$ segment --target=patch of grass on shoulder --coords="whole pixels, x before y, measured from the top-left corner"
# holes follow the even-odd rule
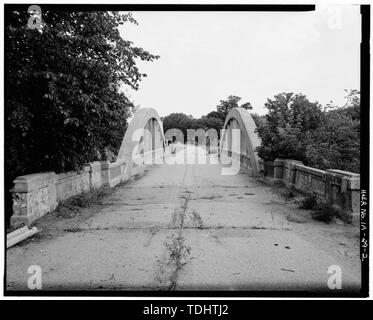
[[[315,193],[311,193],[313,194],[309,195],[301,201],[299,208],[302,209],[308,210],[312,210],[316,208],[318,208],[317,207],[319,203],[317,196]]]
[[[97,189],[93,189],[88,192],[85,192],[79,195],[70,198],[60,203],[55,211],[57,217],[64,218],[74,218],[79,211],[83,208],[87,208],[95,204],[100,204],[102,199],[106,196],[112,193],[115,189],[105,186]]]
[[[331,206],[327,204],[320,203],[315,210],[315,211],[312,212],[312,218],[316,220],[326,222],[324,223],[329,223],[335,219],[337,213],[335,209]]]
[[[295,198],[295,195],[293,191],[291,190],[284,190],[280,192],[281,196],[286,200],[284,201],[288,201]]]
[[[308,210],[312,210],[313,211],[311,215],[313,219],[318,221],[322,221],[326,223],[330,223],[335,218],[337,214],[337,210],[330,205],[331,204],[326,204],[319,201],[316,194],[314,193],[313,193],[302,200],[302,201],[299,208],[302,209]]]

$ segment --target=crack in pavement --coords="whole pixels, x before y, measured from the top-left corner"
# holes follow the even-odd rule
[[[161,229],[162,228],[156,227],[151,227],[150,229],[149,227],[150,234],[147,240],[144,244],[143,246],[146,247],[148,247],[150,244],[153,238]]]

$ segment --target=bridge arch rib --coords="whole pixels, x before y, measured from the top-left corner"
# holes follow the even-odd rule
[[[261,141],[256,131],[256,125],[250,113],[246,109],[240,108],[232,108],[226,117],[221,137],[220,148],[222,154],[227,153],[234,160],[239,160],[242,166],[248,170],[248,174],[255,177],[259,176],[259,158],[256,149],[260,145]],[[234,146],[235,140],[232,136],[232,129],[240,129],[240,146]],[[236,153],[235,150],[239,150],[239,154]]]
[[[164,139],[163,124],[156,110],[152,108],[140,108],[134,115],[125,133],[120,149],[118,153],[117,160],[124,160],[126,165],[126,176],[130,176],[137,173],[144,163],[152,163],[163,156]],[[142,159],[142,163],[139,163],[139,159]]]

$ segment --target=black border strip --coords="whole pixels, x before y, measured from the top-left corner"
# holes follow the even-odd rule
[[[252,297],[271,298],[275,297],[288,298],[317,298],[321,297],[326,298],[356,298],[363,297],[359,291],[353,292],[344,291],[340,292],[330,290],[326,291],[317,291],[313,292],[309,291],[269,291],[231,291],[213,290],[211,291],[203,290],[186,291],[188,290],[170,291],[123,291],[97,290],[93,291],[85,290],[65,290],[61,291],[55,290],[8,290],[4,289],[4,296],[17,297],[17,296],[22,297],[26,296],[33,297],[123,297],[134,298],[149,297],[153,298],[162,297],[171,299],[177,297],[187,297],[196,298],[200,297],[204,298],[208,297],[225,298],[248,298]]]
[[[366,253],[369,252],[369,174],[370,170],[369,165],[369,149],[370,145],[369,128],[370,102],[370,50],[369,46],[370,36],[370,5],[362,5],[360,10],[361,14],[361,31],[362,33],[360,57],[361,61],[360,89],[361,93],[361,114],[360,119],[361,129],[360,172],[364,174],[360,174],[360,256],[362,263],[361,281],[362,279],[361,295],[368,298],[369,292],[369,255],[365,258]],[[363,191],[367,198],[364,202],[362,201]],[[364,215],[362,210],[366,210]],[[368,241],[366,246],[365,241]]]
[[[297,309],[306,312],[309,317],[319,318],[322,309],[322,314],[326,318],[338,319],[343,316],[346,316],[346,311],[351,310],[368,311],[366,301],[352,300],[354,301],[342,301],[328,300],[330,301],[280,300],[263,301],[257,300],[230,300],[226,301],[210,300],[192,300],[188,301],[176,300],[169,300],[165,301],[157,300],[139,300],[135,301],[125,300],[107,300],[101,301],[89,300],[91,301],[84,300],[42,301],[38,300],[28,301],[25,300],[21,301],[0,301],[0,307],[7,306],[11,311],[16,310],[18,317],[28,317],[31,310],[43,310],[43,312],[39,312],[38,317],[45,318],[50,317],[50,313],[44,312],[47,310],[57,311],[59,316],[70,318],[72,314],[81,316],[86,319],[92,316],[106,319],[120,316],[126,319],[209,319],[237,319],[248,318],[252,315],[260,314],[268,317],[273,314],[275,316],[286,314],[286,319],[299,319],[301,313]],[[187,305],[228,305],[227,311],[228,315],[225,314],[220,317],[215,314],[188,314],[187,309]],[[177,312],[174,318],[168,315],[149,315],[144,313],[144,308],[150,306],[151,304],[155,307],[178,307],[178,309],[184,309],[185,312]],[[319,307],[315,307],[315,303],[319,303]]]

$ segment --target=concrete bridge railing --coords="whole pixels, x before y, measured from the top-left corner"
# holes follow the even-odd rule
[[[27,225],[51,211],[57,208],[59,203],[69,198],[99,187],[106,185],[112,187],[125,180],[125,165],[124,161],[118,161],[114,163],[97,161],[86,164],[78,173],[73,171],[64,173],[57,174],[54,172],[38,173],[17,177],[14,181],[14,186],[11,190],[13,198],[13,214],[11,218],[11,225],[17,225],[23,223]]]
[[[86,164],[79,172],[70,172],[57,174],[54,172],[38,173],[26,175],[18,177],[14,180],[14,186],[11,190],[13,199],[13,214],[11,218],[11,225],[17,225],[23,223],[27,225],[51,211],[57,208],[58,204],[67,199],[92,189],[101,187],[106,185],[112,187],[124,181],[141,172],[147,164],[151,164],[163,157],[163,146],[164,138],[162,124],[158,115],[154,109],[147,108],[141,109],[135,114],[127,129],[116,161],[112,163],[105,161],[97,161]],[[137,141],[135,136],[137,132]]]
[[[280,159],[273,161],[260,161],[261,173],[260,179],[269,184],[278,184],[283,185],[290,189],[294,189],[304,194],[313,194],[317,196],[318,200],[332,207],[342,219],[349,223],[358,220],[360,213],[360,175],[355,173],[339,170],[330,169],[326,170],[321,170],[306,166],[300,161]]]

